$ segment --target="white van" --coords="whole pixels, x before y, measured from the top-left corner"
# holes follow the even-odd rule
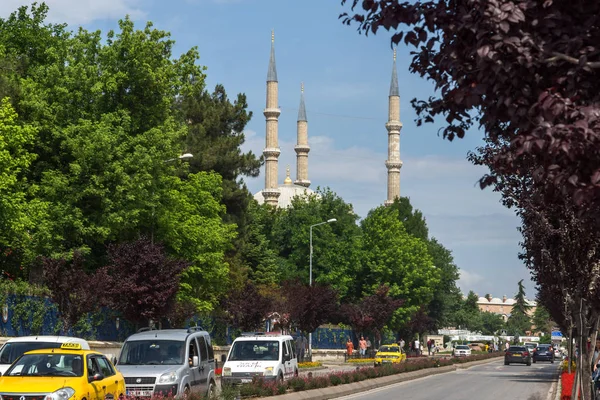
[[[250,383],[255,376],[268,380],[280,382],[298,375],[298,363],[293,338],[288,335],[265,333],[246,333],[234,340],[222,370],[222,385]]]
[[[77,343],[81,345],[81,349],[90,350],[88,342],[83,339],[65,336],[41,336],[32,336],[18,337],[10,339],[0,348],[0,374],[4,374],[15,360],[28,351],[41,349],[60,348],[63,343]]]

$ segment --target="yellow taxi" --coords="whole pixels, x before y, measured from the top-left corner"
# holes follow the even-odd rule
[[[375,367],[387,364],[396,364],[401,362],[406,359],[406,355],[401,352],[399,345],[395,344],[390,344],[388,345],[382,345],[378,350],[375,355],[375,359],[374,364]]]
[[[111,400],[118,399],[125,395],[125,383],[122,375],[103,354],[89,350],[83,350],[80,343],[63,343],[60,348],[35,350],[27,352],[17,359],[0,378],[0,400]]]

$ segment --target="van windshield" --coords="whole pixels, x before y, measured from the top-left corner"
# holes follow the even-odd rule
[[[26,352],[34,350],[56,348],[60,348],[62,342],[42,342],[36,341],[34,342],[18,342],[6,343],[0,350],[0,364],[11,364],[18,358]]]
[[[279,360],[279,342],[272,340],[265,340],[261,341],[238,341],[234,343],[229,355],[228,361],[246,361],[269,360]]]
[[[139,341],[127,341],[124,345],[118,361],[118,365],[178,365],[183,364],[184,359],[185,345],[185,341],[165,340],[141,340]]]

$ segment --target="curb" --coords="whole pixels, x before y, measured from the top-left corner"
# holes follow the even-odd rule
[[[454,372],[459,369],[464,369],[478,365],[497,361],[497,357],[490,359],[482,360],[436,368],[428,368],[420,370],[408,372],[346,384],[319,389],[315,389],[297,392],[288,393],[283,395],[269,396],[270,399],[279,400],[324,400],[336,398],[367,391],[385,386],[417,379],[429,376],[452,372]]]

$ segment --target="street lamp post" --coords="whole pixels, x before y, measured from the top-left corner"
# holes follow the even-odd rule
[[[152,195],[153,199],[152,210],[152,215],[151,217],[152,219],[151,224],[152,222],[151,229],[151,243],[154,244],[154,217],[155,213],[154,194],[154,184],[153,186]],[[185,153],[175,158],[164,160],[164,163],[167,163],[172,162],[178,160],[182,160],[186,159],[193,158],[193,154],[189,153]]]
[[[321,225],[334,222],[338,220],[334,218],[325,221],[320,223],[314,224],[309,227],[309,286],[312,286],[312,258],[313,254],[312,235],[312,228]],[[309,332],[309,348],[308,350],[310,359],[312,360],[312,332]]]

